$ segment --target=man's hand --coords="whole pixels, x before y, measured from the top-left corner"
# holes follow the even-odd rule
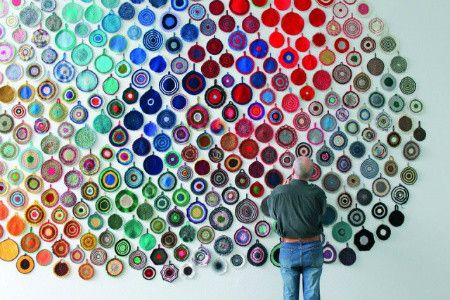
[[[290,175],[284,180],[283,185],[288,184],[290,183],[292,179],[296,179],[294,177],[294,175],[295,177],[294,172],[292,172],[291,175]]]

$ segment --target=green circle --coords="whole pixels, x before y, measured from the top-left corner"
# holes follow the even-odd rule
[[[96,142],[97,136],[94,130],[93,130],[88,126],[87,125],[77,130],[75,134],[75,144],[81,148],[85,149],[89,149],[93,147]]]
[[[129,242],[125,239],[122,239],[118,241],[115,246],[115,251],[117,255],[122,256],[127,256],[130,252],[131,250],[131,246]]]
[[[14,160],[17,156],[19,152],[19,148],[16,144],[9,141],[6,141],[1,145],[0,150],[1,156],[6,160],[11,161],[9,160]]]
[[[107,111],[109,115],[113,118],[117,119],[122,117],[124,115],[125,111],[125,103],[119,99],[115,98],[108,102],[107,107]],[[116,112],[115,113],[113,109],[115,105],[121,108]]]
[[[84,10],[83,7],[79,4],[74,2],[74,1],[70,1],[72,2],[69,2],[63,7],[62,12],[62,16],[67,23],[74,24],[79,22],[83,17]]]
[[[418,113],[422,111],[423,107],[423,103],[418,99],[412,99],[410,103],[410,110],[414,113]]]
[[[350,240],[352,236],[352,230],[351,226],[347,223],[343,221],[342,221],[335,224],[332,229],[332,235],[333,237],[337,242],[344,243]]]
[[[104,14],[102,8],[99,6],[95,4],[91,4],[85,11],[84,16],[87,21],[93,24],[100,22],[103,17]]]
[[[99,134],[104,134],[108,133],[111,129],[113,125],[113,124],[110,118],[103,113],[103,111],[98,115],[96,116],[93,122],[93,126],[96,132],[101,133]]]
[[[45,27],[46,25],[47,29],[53,32],[55,32],[61,29],[62,25],[62,21],[60,17],[54,12],[50,15],[50,16],[46,18],[45,23]]]
[[[109,9],[113,9],[119,6],[120,2],[120,0],[101,0],[102,5],[105,7]]]
[[[92,71],[88,69],[86,69],[82,71],[76,76],[76,85],[78,89],[84,92],[90,92],[94,90],[98,85],[98,76]]]
[[[183,242],[191,242],[195,239],[196,233],[196,228],[189,224],[185,224],[187,225],[182,226],[179,232],[179,235]]]
[[[156,245],[156,240],[153,234],[150,233],[146,233],[142,235],[139,240],[139,246],[145,251],[149,251],[153,249]]]
[[[172,226],[177,227],[181,225],[181,222],[183,222],[183,218],[184,219],[181,211],[177,209],[173,209],[168,213],[168,217]]]
[[[190,201],[190,193],[185,189],[181,187],[180,188],[174,191],[172,197],[172,201],[178,206],[183,207],[188,205]]]
[[[132,68],[130,64],[125,60],[121,60],[123,61],[118,62],[115,67],[115,73],[118,77],[123,78],[128,76],[131,74]]]
[[[99,230],[103,227],[104,223],[104,221],[102,217],[97,213],[93,213],[95,214],[90,215],[88,219],[88,226],[93,230]],[[97,220],[98,224],[96,225],[91,222]]]
[[[151,181],[151,178],[149,178],[148,182],[143,186],[142,191],[143,196],[148,199],[151,199],[155,197],[157,193],[158,189],[156,185]]]
[[[79,22],[75,27],[75,34],[82,38],[86,38],[89,34],[91,30],[89,26],[86,22]]]
[[[414,93],[416,90],[416,84],[415,80],[411,77],[409,76],[405,76],[400,82],[400,89],[402,93],[406,95],[410,95]]]
[[[401,56],[394,56],[396,57],[392,58],[391,63],[390,65],[392,70],[396,73],[402,73],[406,71],[407,69],[407,63],[406,59]]]
[[[100,186],[104,191],[109,192],[113,192],[119,189],[121,185],[121,175],[119,171],[111,167],[107,167],[100,172],[98,179]],[[108,176],[114,176],[117,181],[115,179],[115,184],[110,186],[105,185],[105,180],[106,182]],[[117,199],[116,202],[117,204]]]
[[[101,197],[97,199],[96,204],[95,204],[97,212],[101,213],[102,214],[106,214],[110,212],[112,208],[112,201],[109,197],[105,196],[101,196]]]
[[[109,56],[105,54],[102,54],[95,59],[95,63],[94,64],[97,71],[103,74],[109,73],[114,67],[114,60]]]
[[[68,86],[70,87],[68,87],[64,89],[62,94],[62,98],[65,102],[70,103],[74,102],[77,98],[78,94],[76,89],[72,87]],[[66,96],[69,91],[74,94],[74,97],[72,98],[67,98]]]
[[[106,94],[110,95],[114,95],[118,92],[120,85],[119,86],[119,81],[115,78],[111,76],[110,75],[103,83],[103,90]]]
[[[87,66],[92,61],[93,57],[93,52],[92,48],[88,45],[84,43],[81,43],[72,50],[71,54],[71,58],[74,63],[79,66]]]
[[[214,239],[215,235],[214,229],[212,227],[208,226],[204,226],[200,228],[197,233],[197,239],[203,244],[207,244],[211,243]]]
[[[153,208],[149,203],[145,202],[138,206],[136,213],[139,219],[146,221],[150,220],[154,213]]]
[[[116,195],[115,202],[116,206],[119,210],[120,211],[125,213],[134,211],[136,208],[138,204],[138,197],[132,192],[128,190],[122,190]],[[128,207],[123,207],[120,201],[122,197],[130,197],[132,201],[131,205]]]
[[[170,207],[171,203],[169,198],[166,195],[162,194],[161,195],[157,197],[154,201],[154,203],[155,209],[161,212],[163,212],[167,211]]]
[[[174,150],[170,151],[169,151],[166,153],[164,161],[166,166],[170,168],[178,168],[183,160],[182,159],[181,155],[176,151]],[[171,165],[167,163],[167,157],[170,155],[176,155],[178,159],[178,163],[175,165]]]
[[[153,232],[157,234],[161,234],[165,230],[166,226],[166,223],[163,218],[157,217],[151,221],[150,224],[150,228]]]
[[[110,248],[114,245],[115,241],[115,238],[112,232],[111,232],[107,229],[99,235],[99,243],[102,247],[106,248]]]
[[[125,224],[124,229],[125,235],[129,238],[133,239],[139,237],[141,234],[142,236],[143,229],[143,225],[137,220],[133,218]]]
[[[122,217],[120,215],[116,214],[112,214],[108,219],[108,225],[111,229],[116,230],[120,229],[122,227],[123,221]]]

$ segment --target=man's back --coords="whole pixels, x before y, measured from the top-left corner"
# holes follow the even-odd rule
[[[271,217],[277,220],[277,231],[280,236],[291,238],[306,238],[319,235],[323,232],[321,219],[326,207],[326,196],[323,190],[315,184],[310,184],[306,181],[294,179],[288,184],[279,186],[273,190],[268,202],[269,210]]]

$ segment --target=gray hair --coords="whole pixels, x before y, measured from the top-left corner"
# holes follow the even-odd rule
[[[307,157],[301,156],[299,158],[298,156],[294,162],[293,169],[296,176],[300,179],[305,180],[309,180],[309,179],[312,175],[314,171],[313,163],[312,160]]]

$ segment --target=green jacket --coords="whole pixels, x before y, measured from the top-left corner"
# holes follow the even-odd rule
[[[283,237],[294,238],[306,238],[318,235],[323,232],[322,221],[322,217],[326,208],[326,194],[321,188],[314,184],[311,184],[305,181],[296,179],[287,184],[277,186],[269,196],[268,205],[270,216],[277,221],[276,230],[279,235]]]

